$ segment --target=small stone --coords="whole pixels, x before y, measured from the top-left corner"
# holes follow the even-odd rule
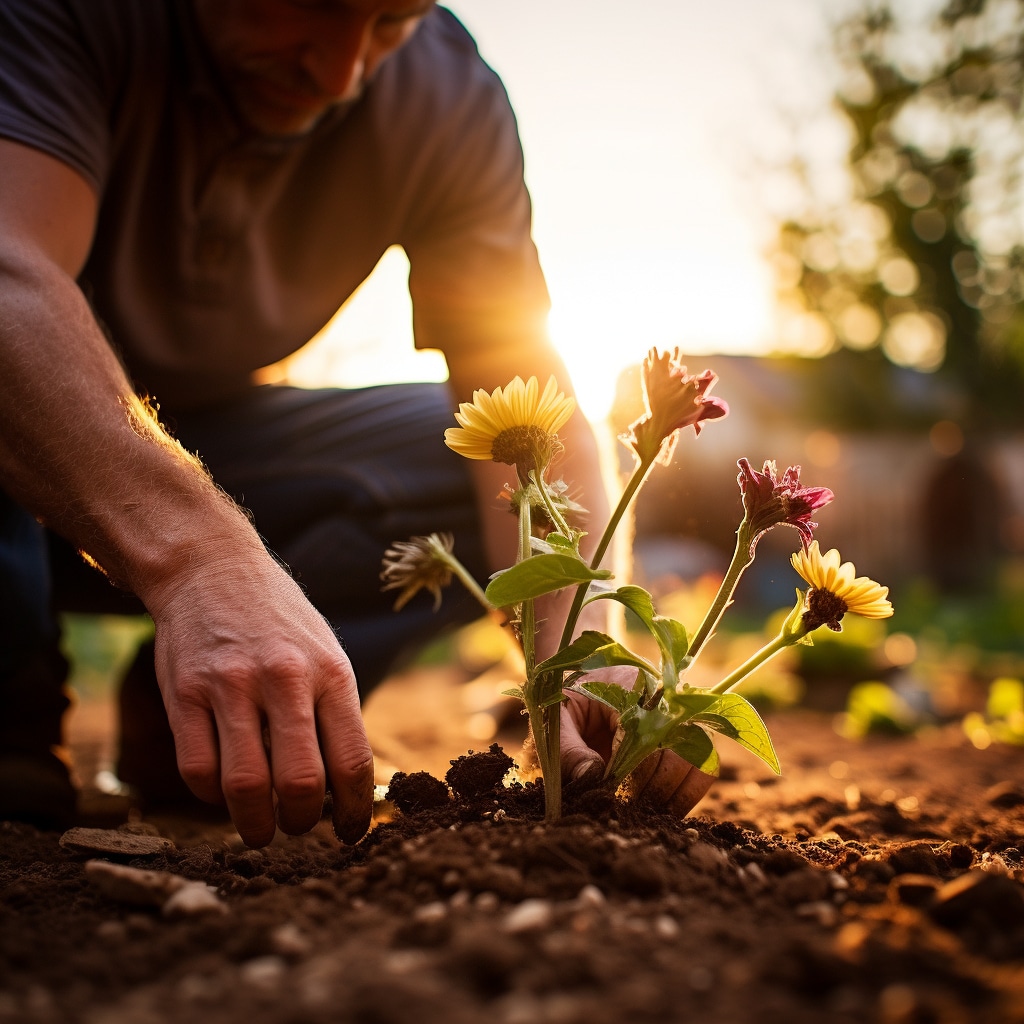
[[[495,893],[488,891],[478,893],[473,902],[475,908],[484,913],[492,913],[496,911],[500,904],[499,898]]]
[[[751,862],[744,868],[746,877],[759,887],[764,887],[767,883],[767,877],[760,865],[755,862]]]
[[[502,930],[510,934],[517,934],[542,929],[548,926],[553,918],[553,907],[550,901],[535,898],[525,900],[512,909],[506,916],[502,923]]]
[[[665,914],[661,914],[654,919],[654,931],[658,937],[666,939],[671,939],[677,937],[680,931],[679,925],[675,919],[669,915]]]
[[[162,906],[162,914],[169,918],[197,917],[207,914],[227,914],[228,907],[221,901],[214,889],[201,882],[189,882],[171,895]]]
[[[174,844],[168,839],[153,835],[136,833],[130,831],[77,827],[68,830],[61,836],[59,843],[61,847],[74,853],[99,854],[127,859],[138,857],[154,856],[174,849]]]
[[[172,895],[182,888],[191,884],[188,879],[168,872],[149,870],[116,864],[101,860],[88,860],[84,867],[86,878],[107,897],[125,903],[162,907]]]
[[[931,916],[940,924],[954,929],[972,924],[993,928],[1016,928],[1024,915],[1024,887],[1008,877],[976,869],[969,871],[945,884],[937,891],[935,902],[930,909]]]
[[[988,788],[985,792],[983,798],[993,806],[1001,808],[1012,808],[1024,804],[1024,789],[1012,781],[1007,780],[996,784]]]
[[[919,874],[907,873],[895,876],[888,884],[887,894],[890,901],[918,907],[924,906],[933,900],[941,885],[941,881],[933,876]]]
[[[576,905],[581,908],[588,907],[595,908],[606,904],[606,897],[600,888],[592,884],[587,884],[582,887],[576,897]]]
[[[242,964],[239,972],[243,981],[249,985],[265,990],[275,989],[280,983],[286,971],[285,961],[280,956],[268,955],[254,958]]]
[[[435,901],[416,908],[412,916],[414,921],[421,924],[431,924],[444,920],[448,914],[448,908],[445,903],[439,901]]]
[[[273,952],[282,957],[297,959],[305,956],[312,950],[312,944],[309,938],[292,922],[288,922],[279,926],[270,933],[270,944]]]

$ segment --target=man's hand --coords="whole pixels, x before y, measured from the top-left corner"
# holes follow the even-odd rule
[[[574,692],[569,692],[561,712],[561,768],[564,782],[576,781],[592,774],[599,779],[611,754],[612,742],[618,722],[618,714],[605,704]],[[687,815],[709,790],[716,778],[699,770],[672,751],[661,750],[647,758],[629,777],[632,797],[681,817]],[[633,682],[620,678],[611,678],[609,673],[602,673],[602,679],[628,686]],[[628,674],[636,677],[631,669]]]
[[[284,571],[267,555],[256,555],[247,563],[205,569],[154,602],[157,674],[174,737],[181,776],[197,796],[211,803],[226,803],[239,834],[251,848],[268,844],[275,834],[275,821],[288,835],[308,832],[320,819],[327,787],[333,795],[334,827],[340,839],[354,844],[368,829],[372,810],[373,760],[361,717],[355,678],[350,664],[330,628]]]

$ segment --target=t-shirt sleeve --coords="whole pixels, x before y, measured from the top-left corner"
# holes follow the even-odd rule
[[[405,244],[410,260],[410,291],[413,301],[415,342],[418,348],[438,348],[450,355],[465,346],[515,344],[545,336],[550,300],[532,234],[532,205],[524,180],[524,161],[516,120],[505,91],[496,75],[477,57],[472,86],[465,91],[457,116],[449,121],[433,161],[438,170],[426,185],[422,219]]]
[[[74,3],[57,0],[0,0],[0,135],[38,149],[72,166],[99,191],[107,173],[110,144],[110,108],[109,85],[112,68],[102,66],[96,52],[97,31],[103,28],[102,19],[91,19],[91,25],[84,24]]]

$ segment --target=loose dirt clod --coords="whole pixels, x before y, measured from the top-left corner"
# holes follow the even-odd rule
[[[470,752],[450,762],[451,766],[445,777],[448,784],[457,795],[469,800],[473,800],[487,795],[500,785],[506,774],[516,766],[514,760],[503,751],[496,742],[491,745],[487,752]]]
[[[427,772],[422,771],[409,774],[399,771],[392,778],[385,797],[403,814],[412,814],[445,806],[450,802],[451,796],[447,785]]]

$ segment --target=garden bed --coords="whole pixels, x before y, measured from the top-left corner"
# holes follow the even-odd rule
[[[133,825],[137,833],[157,833],[173,841],[173,849],[120,862],[205,882],[219,894],[219,911],[173,917],[108,896],[85,875],[90,854],[60,846],[60,834],[0,824],[0,1021],[144,1024],[169,1021],[286,1022],[581,1024],[699,1020],[707,1022],[995,1022],[1024,1020],[1024,748],[998,745],[976,750],[953,724],[905,737],[846,740],[834,733],[829,715],[802,710],[767,718],[785,772],[780,780],[735,745],[722,748],[724,776],[685,822],[585,796],[557,826],[542,825],[529,787],[380,823],[356,848],[340,847],[325,823],[306,838],[279,838],[265,851],[246,851],[225,823],[153,818]],[[95,756],[95,736],[80,735],[80,757]],[[436,771],[440,752],[431,747],[422,765]]]

